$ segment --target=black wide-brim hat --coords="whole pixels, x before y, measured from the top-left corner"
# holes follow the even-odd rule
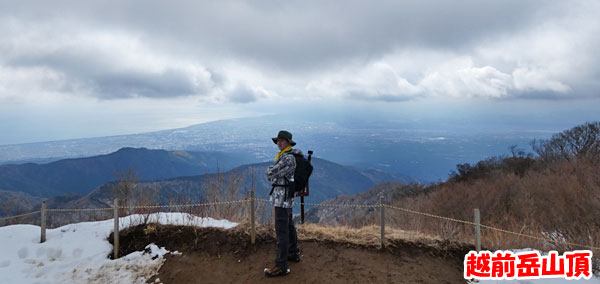
[[[280,130],[277,136],[277,137],[272,138],[273,141],[276,145],[278,139],[283,138],[288,140],[293,147],[297,143],[292,140],[292,134],[289,132],[284,130]]]

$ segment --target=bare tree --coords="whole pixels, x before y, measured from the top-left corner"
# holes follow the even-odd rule
[[[11,199],[4,200],[4,201],[0,203],[0,208],[2,211],[4,216],[9,216],[14,213],[12,212],[14,211],[17,204],[17,200],[14,198],[9,198]],[[13,219],[7,219],[6,222],[8,224],[13,224]]]
[[[207,179],[204,185],[204,191],[206,195],[206,199],[211,203],[228,202],[236,200],[241,196],[244,182],[244,177],[239,173],[231,173],[223,174],[217,167],[217,172],[214,176]],[[227,204],[222,204],[209,206],[209,214],[214,217],[223,218],[230,220],[238,220],[243,213],[243,207],[238,204],[225,203]]]
[[[134,209],[133,213],[137,214],[141,214],[143,217],[143,224],[149,223],[150,215],[155,212],[147,206],[154,205],[161,187],[156,183],[152,183],[144,187],[138,185],[133,187],[130,193],[130,198],[129,202],[135,206],[139,206],[139,208]]]
[[[138,180],[139,176],[133,168],[129,168],[125,173],[117,171],[115,175],[117,179],[117,182],[111,189],[112,196],[119,199],[120,206],[125,206],[129,205],[132,194],[137,185]],[[128,211],[124,208],[122,208],[119,213],[120,216],[124,216],[128,214]]]
[[[533,140],[531,144],[534,150],[544,162],[548,163],[561,160],[588,159],[596,162],[600,161],[600,122],[588,122],[565,131],[555,134],[549,140]]]

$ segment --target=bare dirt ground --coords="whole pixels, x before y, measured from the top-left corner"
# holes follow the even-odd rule
[[[170,256],[159,272],[158,276],[163,283],[266,283],[413,283],[467,283],[462,277],[462,267],[457,267],[456,263],[450,263],[438,257],[433,257],[426,254],[407,256],[393,255],[389,253],[360,248],[348,247],[342,244],[321,244],[314,242],[300,242],[305,258],[299,263],[290,263],[291,273],[284,277],[268,279],[264,276],[263,269],[272,266],[275,254],[274,244],[263,244],[256,247],[256,251],[248,255],[242,256],[232,253],[215,256],[205,252],[196,252],[185,254],[181,256]]]
[[[243,227],[230,230],[173,226],[150,225],[133,228],[121,233],[121,249],[122,255],[135,250],[143,250],[143,246],[153,243],[173,251],[177,250],[183,254],[169,256],[157,275],[147,282],[152,283],[159,277],[161,283],[169,284],[198,283],[393,283],[466,283],[462,276],[462,260],[470,248],[465,245],[441,241],[422,241],[395,239],[387,240],[385,249],[381,250],[366,238],[344,234],[345,241],[314,232],[314,228],[299,228],[300,244],[304,257],[300,263],[290,263],[291,274],[283,277],[266,278],[263,272],[264,268],[273,266],[275,256],[275,240],[271,231],[265,227],[259,230],[256,244],[251,246],[249,236]]]

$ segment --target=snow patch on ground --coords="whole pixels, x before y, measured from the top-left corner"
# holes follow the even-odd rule
[[[32,225],[13,225],[0,228],[0,278],[3,283],[144,283],[158,272],[164,261],[163,256],[169,252],[164,248],[160,248],[153,244],[148,245],[144,252],[135,252],[113,261],[107,257],[113,252],[113,247],[107,240],[114,227],[113,219],[104,221],[72,224],[57,228],[47,230],[47,239],[46,243],[40,243],[40,227]],[[128,227],[150,222],[165,224],[228,228],[235,227],[237,223],[209,218],[202,218],[184,213],[158,213],[149,215],[135,215],[119,218],[120,230]]]

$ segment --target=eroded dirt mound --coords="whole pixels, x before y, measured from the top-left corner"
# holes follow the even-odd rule
[[[119,255],[123,256],[136,251],[143,251],[148,244],[153,243],[160,247],[164,247],[171,251],[190,252],[197,251],[206,252],[212,255],[217,255],[223,253],[237,251],[243,253],[247,253],[251,246],[250,237],[243,231],[234,229],[226,230],[218,228],[207,228],[188,226],[165,225],[155,224],[148,224],[131,227],[121,231],[119,236],[120,242],[119,251]],[[267,234],[260,234],[257,238],[257,242],[273,242],[274,238]],[[112,232],[108,239],[112,245],[113,239]]]
[[[299,242],[305,258],[299,263],[290,263],[291,275],[269,279],[264,276],[263,268],[273,266],[275,255],[275,239],[269,227],[259,228],[256,245],[251,245],[249,236],[243,227],[227,230],[211,228],[201,228],[155,225],[150,225],[134,227],[120,233],[121,255],[142,249],[151,242],[173,251],[178,250],[182,255],[169,256],[156,277],[152,278],[149,282],[159,278],[162,283],[342,283],[467,283],[462,277],[462,261],[469,247],[458,244],[443,242],[433,246],[414,241],[390,240],[386,249],[382,251],[373,246],[335,241],[304,239]]]

